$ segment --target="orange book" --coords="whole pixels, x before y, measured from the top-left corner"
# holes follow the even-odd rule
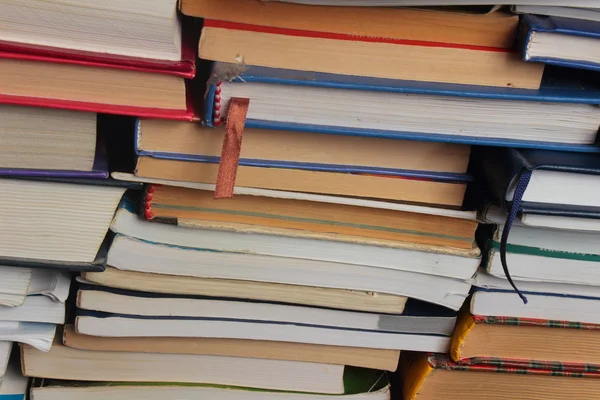
[[[474,237],[477,221],[449,217],[363,207],[267,197],[244,195],[236,195],[231,199],[214,200],[214,194],[210,191],[158,185],[148,187],[146,198],[145,217],[151,220],[173,220],[179,225],[291,236],[305,236],[355,242],[359,237],[362,243],[372,243],[379,246],[385,243],[392,246],[395,241],[469,249],[473,248]]]
[[[444,11],[428,9],[404,8],[313,6],[286,3],[264,2],[257,0],[180,0],[180,9],[184,14],[211,20],[217,20],[235,23],[257,25],[274,28],[282,28],[365,37],[398,40],[408,40],[489,47],[507,49],[511,48],[515,40],[518,24],[518,16],[502,11],[484,14],[460,11]]]

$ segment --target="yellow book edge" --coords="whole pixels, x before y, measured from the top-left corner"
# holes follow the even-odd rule
[[[202,228],[245,233],[255,233],[279,236],[307,238],[321,240],[328,240],[351,243],[402,249],[460,256],[474,258],[480,256],[481,252],[474,240],[472,246],[467,249],[462,249],[458,247],[443,246],[431,244],[423,244],[407,240],[403,241],[372,238],[340,234],[336,233],[322,233],[311,231],[310,232],[293,229],[270,227],[265,227],[240,223],[229,223],[225,222],[190,219],[178,219],[177,224],[180,226],[190,228]]]
[[[429,375],[434,371],[434,367],[430,365],[428,354],[418,355],[416,360],[409,366],[404,376],[404,379],[402,391],[404,400],[412,400],[416,399],[419,390]]]
[[[476,324],[472,314],[468,310],[467,308],[463,307],[463,309],[460,313],[451,339],[450,352],[450,357],[454,362],[458,362],[460,359],[461,349],[467,336],[475,326]]]

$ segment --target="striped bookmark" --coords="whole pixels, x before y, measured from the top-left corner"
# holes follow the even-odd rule
[[[218,172],[214,199],[228,198],[232,198],[234,189],[242,142],[242,137],[247,113],[249,105],[249,99],[245,98],[232,98],[230,104],[226,122],[226,131],[224,139]]]

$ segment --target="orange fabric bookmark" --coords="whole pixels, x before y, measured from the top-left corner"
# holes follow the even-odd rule
[[[226,122],[226,132],[223,144],[217,178],[214,199],[224,198],[231,198],[233,195],[238,165],[241,149],[243,132],[249,103],[249,99],[245,98],[232,98],[229,109]]]

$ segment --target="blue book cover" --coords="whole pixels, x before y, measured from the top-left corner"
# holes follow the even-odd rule
[[[548,68],[540,89],[536,90],[504,88],[398,80],[378,78],[370,78],[249,66],[245,71],[230,81],[236,84],[252,83],[300,86],[315,88],[327,88],[405,94],[457,97],[471,99],[478,99],[539,102],[546,103],[594,104],[600,104],[600,83],[592,81],[575,79],[560,68]],[[329,134],[350,135],[410,140],[445,142],[463,144],[523,148],[528,148],[580,152],[600,152],[600,147],[595,144],[587,145],[485,137],[481,136],[463,136],[445,134],[372,129],[263,120],[248,118],[245,127],[252,128],[286,130]],[[213,83],[220,79],[214,72],[206,94],[203,123],[210,127],[220,123],[222,116],[216,113],[215,106],[220,100],[219,87]],[[220,68],[222,64],[216,63],[213,70]]]
[[[527,14],[522,17],[522,33],[521,38],[523,55],[524,61],[537,62],[541,62],[546,64],[564,67],[583,69],[595,71],[600,71],[600,63],[596,63],[583,60],[575,60],[566,58],[562,58],[538,56],[531,55],[529,51],[537,33],[550,33],[560,35],[566,35],[579,37],[590,38],[598,40],[598,47],[600,47],[600,22],[552,16],[549,17]]]

